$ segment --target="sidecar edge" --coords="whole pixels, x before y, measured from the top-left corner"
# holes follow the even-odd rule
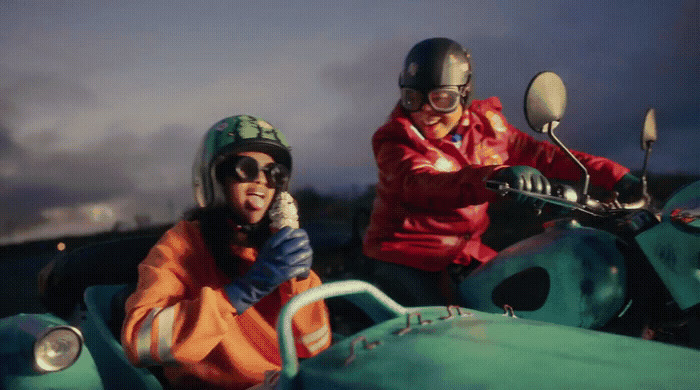
[[[82,328],[85,335],[86,344],[93,353],[94,359],[106,388],[115,388],[135,390],[162,390],[163,387],[155,376],[146,368],[133,366],[127,359],[122,346],[112,333],[107,323],[111,315],[111,307],[112,297],[127,287],[127,285],[97,285],[88,287],[85,291],[84,299],[87,309],[87,316]]]

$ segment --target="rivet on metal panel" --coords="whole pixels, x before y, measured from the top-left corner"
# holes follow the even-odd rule
[[[442,317],[438,318],[441,320],[445,320],[453,318],[454,316],[453,310],[456,310],[458,316],[466,316],[470,317],[474,314],[469,312],[463,313],[462,313],[461,309],[459,306],[455,305],[449,305],[446,307],[448,314],[449,315]]]
[[[415,312],[411,313],[407,313],[406,316],[406,327],[399,330],[394,333],[395,334],[400,336],[410,332],[411,328],[410,322],[411,316],[416,316],[420,325],[423,325],[432,323],[432,320],[423,320],[420,313],[418,312]]]
[[[506,304],[506,305],[503,306],[504,312],[503,316],[505,316],[513,318],[518,318],[515,314],[512,306]]]
[[[374,348],[380,344],[380,341],[368,342],[365,336],[359,336],[352,340],[350,347],[350,352],[349,356],[345,359],[344,366],[347,366],[353,362],[356,356],[355,351],[355,345],[362,341],[364,349],[370,350]]]

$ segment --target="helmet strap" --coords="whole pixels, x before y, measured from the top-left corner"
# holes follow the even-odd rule
[[[461,96],[461,101],[462,107],[466,105],[469,99],[471,90],[471,75],[470,75],[467,81],[467,83],[459,87],[459,91]]]

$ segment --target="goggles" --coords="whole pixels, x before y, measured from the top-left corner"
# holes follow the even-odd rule
[[[240,182],[254,182],[258,177],[262,170],[267,180],[267,186],[271,188],[283,188],[287,185],[290,175],[289,171],[284,165],[273,162],[261,167],[258,164],[257,160],[248,156],[238,156],[223,162],[217,167],[216,174],[217,178],[221,183],[225,177],[231,177]]]
[[[452,112],[457,108],[461,101],[462,94],[458,87],[454,86],[434,88],[426,93],[412,88],[405,87],[401,88],[401,104],[407,111],[412,112],[417,111],[421,109],[426,100],[433,110],[443,113]]]

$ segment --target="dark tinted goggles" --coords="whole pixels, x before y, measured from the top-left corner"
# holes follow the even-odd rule
[[[271,188],[284,188],[287,184],[290,176],[289,171],[284,165],[273,162],[261,167],[258,164],[257,160],[248,156],[237,156],[220,164],[216,172],[218,180],[222,182],[225,177],[231,177],[240,182],[254,182],[258,177],[261,170],[267,179],[267,186]]]
[[[461,99],[461,94],[458,87],[452,86],[450,87],[441,87],[433,89],[425,93],[419,90],[405,87],[401,89],[401,104],[407,111],[412,112],[420,110],[426,102],[437,112],[446,113],[454,111],[460,103]]]

